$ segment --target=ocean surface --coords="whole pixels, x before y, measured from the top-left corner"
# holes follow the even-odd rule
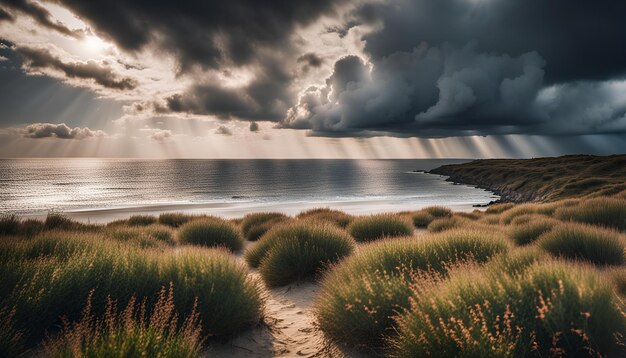
[[[1,159],[0,164],[0,213],[14,213],[25,216],[41,217],[51,210],[60,211],[83,221],[100,222],[126,217],[133,213],[157,214],[170,211],[213,214],[228,217],[238,217],[250,212],[271,210],[294,214],[308,208],[331,207],[358,214],[418,209],[430,205],[443,205],[459,210],[471,210],[473,204],[484,204],[497,198],[492,193],[466,185],[457,185],[445,181],[445,177],[414,171],[431,169],[447,163],[460,163],[468,160],[137,160],[115,159]]]

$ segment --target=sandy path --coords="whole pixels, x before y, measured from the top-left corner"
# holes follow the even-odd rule
[[[324,338],[322,332],[315,327],[311,306],[319,286],[312,283],[303,283],[275,289],[268,290],[265,321],[266,325],[244,332],[226,343],[211,346],[207,355],[213,357],[348,357]]]

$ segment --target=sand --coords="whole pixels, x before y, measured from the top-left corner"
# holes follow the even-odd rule
[[[206,352],[207,357],[310,357],[356,358],[367,357],[367,355],[331,343],[324,336],[322,331],[317,328],[312,308],[314,300],[320,288],[318,283],[304,282],[282,287],[264,290],[267,292],[264,322],[257,327],[241,333],[229,341],[222,343],[211,343]],[[260,276],[254,269],[250,273],[262,282]],[[257,243],[247,242],[245,247],[249,247]],[[243,260],[240,254],[239,259]]]

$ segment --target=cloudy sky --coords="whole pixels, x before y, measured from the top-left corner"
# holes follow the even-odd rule
[[[317,158],[525,157],[579,153],[626,153],[626,1],[553,0],[249,0],[211,1],[119,0],[97,1],[71,0],[0,0],[0,157],[96,156],[105,157]]]

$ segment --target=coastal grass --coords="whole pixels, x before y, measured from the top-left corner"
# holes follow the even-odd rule
[[[525,245],[533,243],[542,235],[550,231],[554,227],[559,224],[559,221],[538,215],[524,215],[513,220],[509,230],[509,237],[518,245]]]
[[[243,219],[241,223],[241,228],[244,238],[249,241],[256,241],[275,225],[289,219],[289,217],[281,213],[269,212],[263,212],[259,213],[255,213],[247,214]]]
[[[249,265],[253,267],[258,267],[262,278],[267,285],[272,287],[284,285],[301,280],[313,278],[329,265],[336,262],[349,255],[354,251],[355,241],[344,231],[331,224],[317,221],[295,221],[290,223],[277,227],[264,236],[256,245],[246,251],[245,258]]]
[[[340,263],[325,275],[314,309],[320,328],[332,341],[358,348],[380,350],[384,344],[385,337],[395,332],[393,317],[408,307],[411,299],[411,286],[414,282],[433,280],[441,277],[453,267],[468,262],[484,263],[492,258],[509,250],[509,245],[505,239],[488,232],[473,230],[454,230],[421,238],[412,237],[388,239],[368,244],[360,249],[357,254]]]
[[[441,206],[431,206],[423,209],[421,210],[427,213],[436,218],[451,217],[453,214],[451,210],[451,209]]]
[[[107,301],[104,314],[101,318],[93,315],[90,296],[79,320],[74,322],[64,322],[63,331],[57,336],[45,342],[43,351],[47,357],[177,357],[197,357],[201,354],[203,340],[201,336],[202,329],[195,306],[185,320],[180,324],[174,303],[173,290],[171,286],[167,294],[163,287],[151,312],[147,312],[145,299],[138,304],[135,297],[131,298],[125,309],[118,313],[117,302],[111,300]]]
[[[134,215],[129,217],[127,221],[127,225],[132,226],[146,226],[154,224],[158,221],[157,217],[148,215]]]
[[[153,224],[148,226],[115,226],[106,231],[106,234],[111,238],[125,242],[131,242],[143,247],[157,247],[163,244],[171,246],[175,245],[176,243],[173,230],[168,226],[157,224]]]
[[[200,247],[189,247],[178,249],[146,249],[90,233],[72,233],[54,232],[40,238],[3,241],[0,250],[2,257],[0,264],[0,300],[9,307],[14,307],[16,328],[22,330],[28,330],[29,344],[36,344],[47,334],[54,334],[61,323],[61,316],[71,321],[79,318],[81,308],[91,293],[94,309],[102,313],[108,298],[121,302],[127,302],[133,297],[147,297],[148,311],[153,307],[158,293],[162,287],[173,285],[175,306],[182,320],[189,316],[194,305],[201,320],[205,334],[215,336],[230,335],[258,323],[261,317],[263,308],[262,292],[257,282],[248,275],[246,267],[223,249],[207,249]]]
[[[358,242],[364,242],[376,240],[388,237],[397,237],[411,235],[414,229],[413,224],[408,218],[399,215],[389,214],[377,214],[375,215],[363,216],[355,218],[347,228],[347,230]]]
[[[331,223],[337,226],[342,228],[346,228],[354,218],[353,216],[339,210],[335,210],[328,208],[314,208],[300,213],[295,217],[298,219],[302,219],[323,221]]]
[[[173,228],[178,228],[183,225],[190,221],[197,219],[203,218],[206,216],[193,215],[181,213],[161,213],[158,218],[158,222],[163,225],[169,226]]]
[[[589,267],[558,262],[532,263],[522,275],[511,275],[468,267],[452,272],[450,280],[444,281],[437,285],[416,285],[412,286],[414,299],[410,308],[397,318],[397,335],[390,337],[390,355],[394,357],[416,357],[423,356],[446,357],[510,357],[533,356],[620,356],[623,352],[623,347],[618,340],[626,331],[626,323],[610,281]]]
[[[209,247],[223,247],[235,252],[240,250],[243,246],[243,239],[238,227],[228,221],[218,218],[208,217],[189,222],[180,227],[178,234],[178,241],[183,244],[197,245]]]
[[[570,223],[565,223],[555,227],[550,231],[543,235],[538,239],[537,244],[552,255],[569,259],[586,261],[598,265],[620,265],[626,263],[626,256],[625,252],[626,244],[626,239],[623,235],[616,231],[584,224]]]
[[[582,201],[579,205],[559,208],[555,211],[555,216],[562,220],[579,222],[589,224],[626,231],[626,199],[613,198],[607,197],[602,197]]]
[[[460,228],[467,225],[470,221],[467,219],[456,216],[451,217],[444,217],[433,220],[427,227],[429,232],[436,233],[456,228]]]
[[[410,216],[414,226],[417,228],[426,228],[435,218],[434,216],[425,211],[421,210],[411,214]]]

